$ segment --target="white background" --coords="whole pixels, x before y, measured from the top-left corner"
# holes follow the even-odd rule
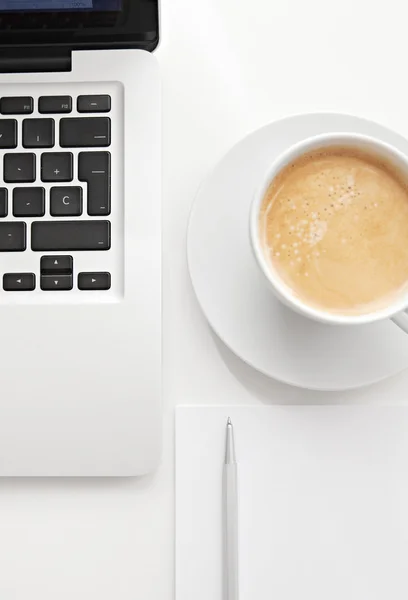
[[[408,389],[408,373],[363,391],[341,394],[319,394],[285,387],[252,373],[214,339],[201,315],[192,292],[186,267],[185,238],[188,213],[198,185],[211,167],[240,137],[269,121],[290,113],[324,109],[350,112],[378,120],[408,136],[407,44],[406,39],[407,11],[405,2],[392,0],[375,4],[366,0],[342,0],[337,3],[327,0],[162,0],[162,45],[156,53],[162,67],[164,112],[164,193],[163,197],[164,277],[164,450],[162,469],[154,476],[136,480],[30,480],[0,481],[0,598],[18,600],[171,600],[174,595],[174,438],[174,405],[182,403],[227,403],[404,402]]]

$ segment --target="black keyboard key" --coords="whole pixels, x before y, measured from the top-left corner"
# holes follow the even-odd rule
[[[0,149],[9,149],[17,147],[17,121],[14,119],[0,119]]]
[[[7,183],[31,183],[35,181],[36,175],[36,158],[34,154],[30,153],[13,153],[13,154],[4,154],[4,181]]]
[[[0,101],[0,112],[3,114],[32,114],[34,107],[34,102],[32,97],[3,97]]]
[[[79,113],[105,112],[109,112],[111,109],[111,97],[108,95],[83,95],[78,97],[77,104],[77,109]]]
[[[84,181],[88,183],[88,214],[91,216],[106,216],[110,214],[111,210],[111,156],[109,152],[81,152],[79,155],[79,173],[78,177],[80,181]]]
[[[67,291],[72,290],[73,286],[73,276],[71,275],[57,274],[59,275],[41,275],[41,289],[44,291]]]
[[[111,141],[111,122],[109,118],[105,117],[91,117],[87,118],[62,118],[60,121],[60,147],[105,147],[110,145]]]
[[[53,119],[24,119],[23,124],[23,146],[26,148],[52,148],[55,143],[55,123]]]
[[[41,179],[45,182],[68,182],[73,180],[73,157],[72,153],[43,153],[41,157]]]
[[[19,292],[26,291],[32,291],[35,289],[36,281],[35,274],[31,273],[8,273],[3,276],[3,289],[8,292],[15,291]]]
[[[50,274],[72,274],[73,270],[73,260],[72,256],[43,256],[41,259],[41,274],[45,275]]]
[[[0,225],[0,252],[22,251],[26,250],[26,224],[23,222],[2,222]]]
[[[39,98],[39,112],[42,114],[49,114],[70,113],[72,110],[72,98],[69,96],[44,96]]]
[[[76,216],[80,216],[82,213],[82,188],[78,187],[52,187],[50,193],[50,214],[55,217]]]
[[[38,187],[26,187],[24,188],[15,188],[13,192],[13,215],[16,217],[40,217],[45,215],[45,192],[44,188]]]
[[[37,251],[79,251],[102,250],[109,250],[111,243],[111,229],[110,222],[101,220],[93,221],[77,220],[79,221],[39,221],[33,223],[31,232],[32,250]]]
[[[8,212],[8,190],[5,188],[0,188],[0,218],[3,218],[7,216]]]
[[[79,273],[78,278],[78,288],[81,290],[109,290],[111,286],[111,277],[110,273],[106,272],[97,272],[93,273]]]

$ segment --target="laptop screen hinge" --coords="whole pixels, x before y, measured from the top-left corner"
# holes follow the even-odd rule
[[[48,47],[38,47],[0,48],[0,73],[16,73],[55,72],[72,71],[72,62],[71,49],[60,49],[53,46]]]

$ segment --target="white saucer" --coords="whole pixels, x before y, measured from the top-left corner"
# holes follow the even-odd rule
[[[250,205],[255,190],[265,172],[276,156],[289,146],[309,136],[327,132],[356,132],[374,136],[408,153],[408,141],[396,133],[378,124],[352,116],[325,113],[294,116],[268,125],[250,135],[239,143],[223,158],[200,188],[191,213],[188,232],[188,261],[192,283],[200,305],[211,327],[228,348],[249,365],[266,375],[286,383],[305,388],[324,390],[343,390],[371,384],[399,372],[408,366],[408,336],[390,321],[357,327],[338,327],[319,324],[296,314],[277,301],[264,282],[252,255],[249,241],[248,222]]]

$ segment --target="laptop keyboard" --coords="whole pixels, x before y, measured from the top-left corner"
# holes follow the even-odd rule
[[[98,291],[105,292],[111,289],[112,272],[105,270],[77,270],[75,253],[102,253],[110,250],[112,241],[111,222],[112,202],[111,177],[111,162],[112,124],[111,119],[112,99],[110,94],[72,95],[43,95],[36,98],[29,96],[9,96],[0,98],[0,155],[3,168],[3,185],[0,179],[0,256],[2,287],[4,292],[19,292]],[[33,271],[5,272],[4,253],[18,253],[22,255],[29,251],[34,258]],[[87,265],[92,266],[92,261],[86,260]],[[96,259],[95,264],[100,265],[101,261]]]

